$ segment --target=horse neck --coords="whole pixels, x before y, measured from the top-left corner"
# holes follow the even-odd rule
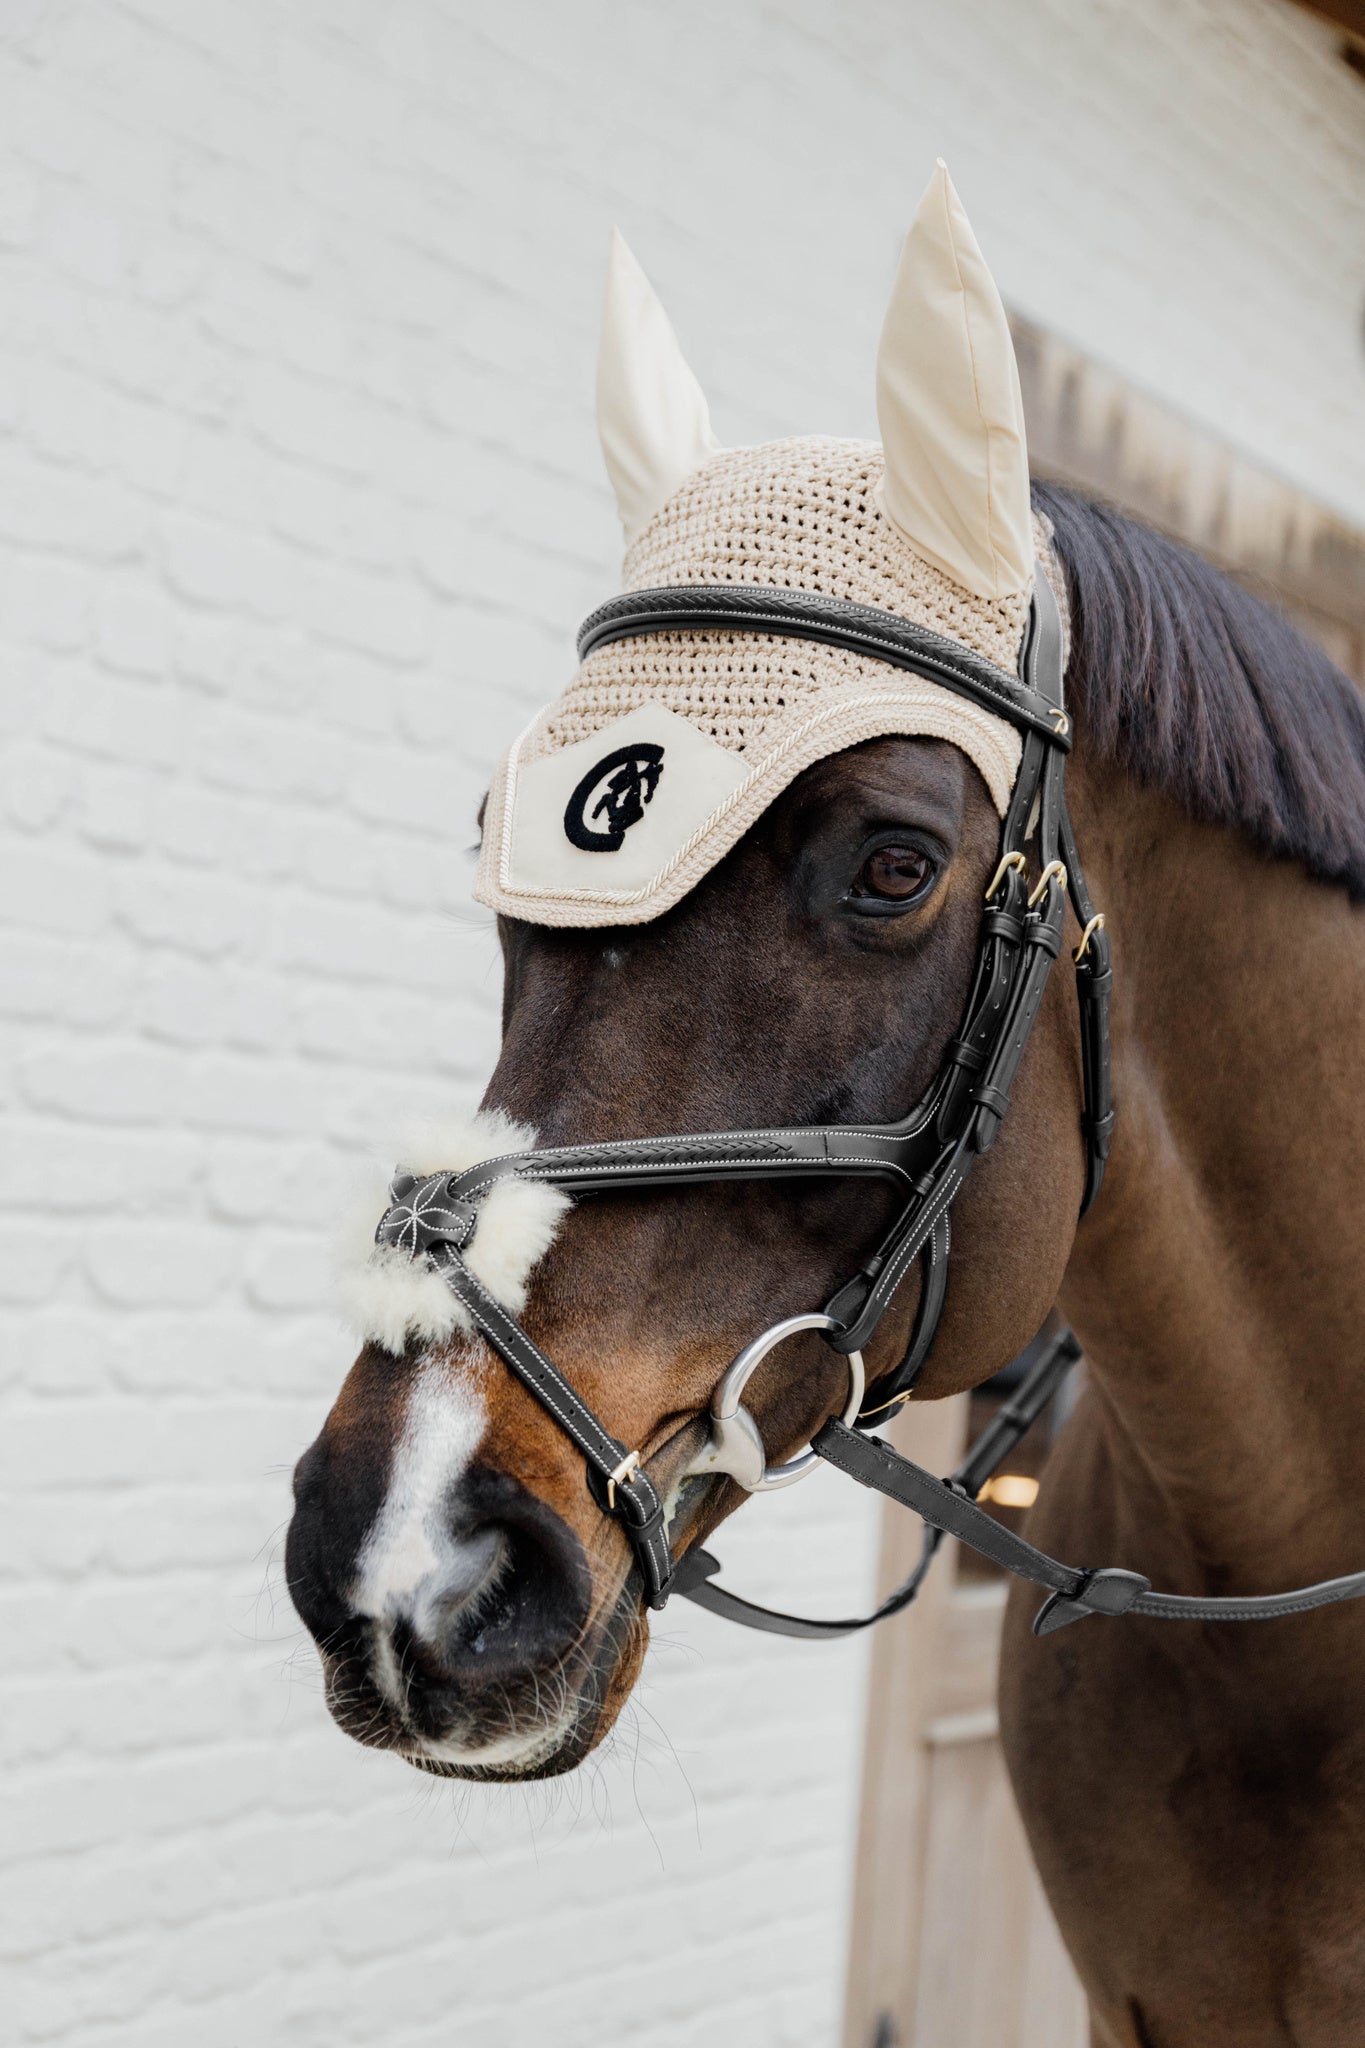
[[[1115,944],[1114,1082],[1120,1121],[1108,1181],[1093,1215],[1081,1228],[1061,1296],[1092,1361],[1111,1474],[1130,1523],[1156,1518],[1190,1559],[1215,1564],[1244,1590],[1360,1567],[1365,1513],[1355,1494],[1365,1399],[1365,1178],[1359,1170],[1365,1123],[1365,928],[1342,890],[1311,881],[1292,863],[1270,861],[1229,832],[1194,825],[1168,801],[1105,775],[1080,775],[1074,809],[1093,890],[1107,910]]]

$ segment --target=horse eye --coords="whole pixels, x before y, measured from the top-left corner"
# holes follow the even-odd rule
[[[852,892],[855,897],[873,898],[888,902],[907,903],[925,892],[937,875],[937,866],[932,857],[921,848],[909,845],[891,844],[877,848],[863,863]]]

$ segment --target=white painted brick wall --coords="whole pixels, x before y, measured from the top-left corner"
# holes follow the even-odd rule
[[[278,1582],[289,1464],[315,1429],[349,1356],[328,1304],[326,1217],[355,1155],[415,1112],[470,1103],[493,1054],[498,973],[487,922],[467,905],[473,809],[494,753],[564,675],[576,620],[612,586],[616,544],[588,409],[606,228],[619,218],[667,296],[727,437],[871,429],[871,354],[899,234],[935,153],[947,155],[1008,297],[1362,518],[1363,94],[1318,28],[1273,0],[1096,0],[653,5],[539,0],[4,0],[0,7],[0,871],[3,875],[0,1448],[0,2039],[81,2048],[414,2048],[834,2042],[860,1734],[861,1652],[750,1640],[674,1606],[613,1752],[562,1787],[527,1794],[433,1788],[333,1732]],[[864,1504],[824,1480],[748,1511],[724,1546],[735,1582],[831,1608],[864,1596],[874,1527]]]

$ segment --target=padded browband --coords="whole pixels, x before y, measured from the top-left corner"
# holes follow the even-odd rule
[[[624,593],[598,607],[584,622],[576,643],[580,660],[614,641],[673,631],[711,629],[807,639],[842,648],[939,683],[1021,728],[1035,730],[1066,750],[1070,745],[1068,721],[1055,705],[1010,674],[959,643],[888,611],[843,600],[778,589],[732,585],[685,585]]]

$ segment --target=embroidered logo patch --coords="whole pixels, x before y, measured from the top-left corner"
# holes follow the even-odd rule
[[[639,743],[615,749],[596,763],[575,787],[564,815],[564,832],[573,845],[586,852],[617,852],[623,844],[626,832],[644,818],[645,808],[652,800],[664,770],[664,746],[652,743]]]
[[[662,705],[650,702],[568,746],[537,752],[538,732],[530,729],[508,760],[503,790],[495,783],[488,823],[488,841],[507,895],[538,897],[545,891],[584,904],[629,904],[746,781],[746,760]]]

